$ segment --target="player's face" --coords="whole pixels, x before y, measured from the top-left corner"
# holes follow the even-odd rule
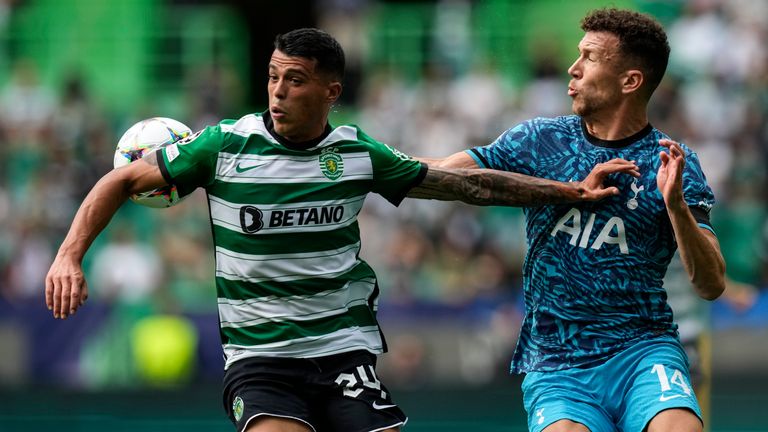
[[[293,142],[309,141],[318,137],[322,134],[326,125],[328,113],[332,104],[339,96],[341,89],[341,84],[326,77],[316,72],[316,60],[300,57],[289,56],[276,49],[272,55],[269,65],[268,94],[269,98],[269,109],[274,125],[275,131],[280,135]]]
[[[579,56],[567,71],[572,78],[569,83],[568,94],[573,99],[572,106],[573,112],[580,116],[585,117],[607,112],[616,108],[621,99],[621,60],[619,52],[619,41],[617,36],[611,33],[603,32],[587,32],[578,46]]]

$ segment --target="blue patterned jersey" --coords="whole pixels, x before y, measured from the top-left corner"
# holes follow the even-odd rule
[[[624,174],[612,174],[604,184],[618,187],[621,194],[599,201],[525,208],[528,253],[524,265],[524,292],[526,312],[512,364],[512,372],[550,371],[596,364],[641,340],[677,333],[662,284],[666,269],[676,250],[674,235],[656,179],[660,163],[659,152],[665,150],[657,141],[668,136],[649,125],[633,136],[617,141],[604,141],[589,135],[579,116],[531,119],[507,131],[490,145],[471,149],[469,153],[481,167],[509,171],[561,181],[583,180],[595,165],[617,157],[636,161],[641,173],[640,179]],[[700,225],[709,229],[709,210],[714,203],[714,196],[703,175],[697,155],[683,145],[686,156],[686,166],[683,178],[684,197]]]

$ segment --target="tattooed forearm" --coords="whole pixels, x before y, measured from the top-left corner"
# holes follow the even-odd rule
[[[422,183],[410,191],[407,196],[414,198],[446,200],[459,200],[469,204],[480,205],[532,206],[578,200],[581,194],[580,187],[574,183],[566,183],[526,176],[521,174],[482,169],[460,169],[450,170],[430,167]]]

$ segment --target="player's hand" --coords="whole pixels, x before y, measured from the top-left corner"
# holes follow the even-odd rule
[[[682,182],[683,172],[685,165],[685,156],[684,152],[678,143],[674,141],[666,139],[661,139],[658,143],[669,150],[658,153],[661,163],[657,175],[657,186],[663,197],[667,208],[677,209],[686,207],[684,200]]]
[[[617,158],[603,163],[597,164],[583,181],[579,182],[580,190],[580,198],[589,201],[595,201],[619,194],[619,189],[616,187],[605,187],[603,183],[608,176],[615,173],[625,173],[635,177],[640,177],[639,169],[634,161],[628,161],[624,159]]]
[[[54,318],[66,319],[70,315],[74,314],[84,303],[88,297],[88,290],[82,269],[81,263],[61,256],[57,256],[52,265],[46,277],[45,284],[45,299],[48,309],[52,311]]]

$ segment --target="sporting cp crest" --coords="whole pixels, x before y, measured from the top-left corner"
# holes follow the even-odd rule
[[[336,180],[342,176],[343,172],[343,159],[341,155],[337,153],[338,149],[336,148],[329,148],[322,151],[319,158],[320,169],[324,176],[331,180]]]
[[[234,399],[232,408],[235,420],[235,421],[239,421],[242,417],[244,410],[244,403],[242,399],[238,396]]]

